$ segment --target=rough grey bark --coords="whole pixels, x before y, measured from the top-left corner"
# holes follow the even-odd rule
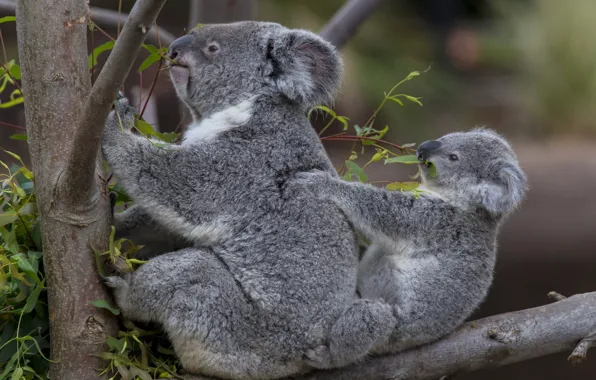
[[[116,11],[95,7],[90,7],[90,16],[92,21],[101,27],[117,28],[116,27],[119,21],[121,25],[126,22],[128,15],[127,13],[119,13]],[[157,46],[160,41],[163,46],[167,46],[175,40],[175,36],[162,28],[155,26],[148,32],[147,40],[151,43]],[[14,0],[0,0],[0,13],[5,14],[14,14],[16,3]]]
[[[368,19],[373,12],[379,7],[384,0],[348,0],[337,12],[325,26],[320,33],[321,36],[329,41],[339,49],[352,37],[363,22]]]
[[[166,0],[140,0],[135,3],[126,23],[92,89],[86,100],[79,122],[79,127],[75,130],[74,145],[69,157],[66,173],[67,182],[63,182],[69,190],[69,197],[71,202],[84,201],[91,196],[94,190],[90,184],[95,174],[93,163],[97,158],[101,139],[112,102],[115,98],[118,91],[123,84],[148,33],[154,23]]]
[[[111,220],[108,194],[98,150],[106,117],[118,87],[122,84],[147,33],[166,0],[147,0],[137,2],[122,33],[92,91],[87,61],[87,28],[89,13],[87,2],[78,0],[55,0],[44,2],[20,0],[16,4],[18,45],[22,76],[22,87],[26,99],[25,112],[31,160],[36,177],[35,183],[38,206],[41,218],[45,273],[48,286],[51,356],[50,378],[64,380],[98,379],[97,369],[106,365],[94,355],[100,351],[107,337],[117,333],[117,320],[102,309],[96,309],[88,303],[95,299],[111,299],[97,272],[92,247],[103,251],[107,246],[108,230]]]
[[[106,364],[92,355],[98,352],[108,336],[116,333],[116,320],[105,312],[90,305],[89,301],[110,298],[97,273],[91,246],[101,249],[106,247],[110,217],[108,196],[105,192],[105,184],[96,176],[89,179],[90,183],[85,185],[95,190],[88,197],[74,204],[60,185],[69,181],[64,175],[67,160],[73,149],[73,139],[90,86],[86,44],[88,8],[84,0],[55,0],[46,2],[19,0],[17,6],[17,34],[22,75],[22,87],[26,99],[25,112],[32,168],[36,176],[35,183],[38,207],[40,211],[45,273],[48,287],[51,354],[50,375],[52,379],[73,380],[98,378],[96,369]],[[94,167],[95,160],[90,163]]]
[[[456,332],[435,343],[399,354],[373,358],[364,363],[350,366],[340,370],[314,373],[301,378],[301,380],[350,380],[355,379],[378,380],[435,380],[445,376],[487,368],[496,367],[561,352],[574,352],[570,360],[585,357],[586,351],[593,343],[593,338],[596,331],[596,292],[592,292],[573,296],[548,305],[489,317],[464,324]]]

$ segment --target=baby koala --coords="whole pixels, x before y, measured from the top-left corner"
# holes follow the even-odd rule
[[[390,339],[374,346],[373,354],[392,353],[434,341],[450,333],[468,317],[483,300],[492,282],[497,247],[496,238],[502,222],[521,202],[526,189],[526,178],[510,145],[503,137],[488,129],[475,129],[468,132],[451,133],[436,140],[424,142],[416,149],[420,163],[423,192],[416,195],[409,192],[388,191],[366,184],[346,182],[321,171],[300,174],[300,181],[319,197],[330,200],[341,208],[358,229],[373,242],[360,261],[358,275],[358,290],[363,299],[382,299],[392,306],[396,322]],[[310,358],[318,354],[323,362],[328,354],[324,347],[317,347],[307,353]]]

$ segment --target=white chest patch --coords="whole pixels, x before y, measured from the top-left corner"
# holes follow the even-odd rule
[[[240,103],[215,113],[209,117],[202,120],[200,122],[189,125],[187,132],[185,133],[182,145],[189,145],[198,142],[204,142],[213,140],[221,133],[246,124],[253,115],[253,97]]]

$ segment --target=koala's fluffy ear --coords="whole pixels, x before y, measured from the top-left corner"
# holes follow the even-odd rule
[[[343,66],[341,58],[335,47],[315,34],[304,30],[287,30],[268,39],[266,57],[267,63],[264,74],[273,82],[274,86],[289,99],[303,104],[309,108],[314,106],[331,102],[334,98],[340,85]]]
[[[516,165],[506,164],[498,170],[498,179],[491,181],[487,181],[479,185],[479,195],[481,204],[493,215],[504,216],[515,210],[523,200],[527,186],[527,180],[525,175],[521,169]]]

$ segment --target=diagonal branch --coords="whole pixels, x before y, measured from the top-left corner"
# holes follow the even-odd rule
[[[593,345],[596,328],[596,292],[574,295],[549,305],[494,316],[466,323],[449,336],[432,344],[397,354],[370,358],[366,361],[343,368],[329,371],[317,371],[291,379],[296,380],[407,380],[434,380],[465,372],[505,365],[565,351],[572,351],[584,358],[588,348]],[[189,375],[184,380],[211,380],[214,378]]]
[[[135,4],[120,35],[115,44],[87,99],[74,139],[73,149],[68,161],[65,179],[65,186],[66,196],[76,202],[81,199],[86,199],[89,193],[95,189],[94,183],[95,165],[106,119],[109,113],[112,102],[127,76],[144,41],[166,0],[139,0]]]
[[[95,7],[90,7],[90,17],[93,22],[102,27],[109,27],[116,28],[119,19],[121,23],[127,22],[128,13],[121,13],[112,10]],[[147,35],[147,40],[156,45],[160,42],[165,46],[169,45],[177,38],[172,34],[164,29],[157,26],[153,26]],[[16,6],[16,3],[12,0],[0,0],[0,13],[5,14],[14,14]]]
[[[339,370],[318,372],[301,377],[300,380],[338,380],[359,379],[372,380],[381,379],[404,380],[423,380],[437,379],[443,376],[492,367],[497,367],[551,354],[573,350],[584,358],[587,350],[593,343],[596,329],[596,292],[574,295],[549,305],[494,316],[467,323],[446,338],[432,344],[394,355],[372,358],[365,363],[357,364]]]
[[[337,12],[325,26],[320,33],[320,36],[328,40],[339,49],[354,35],[361,24],[382,4],[384,0],[348,0]]]

